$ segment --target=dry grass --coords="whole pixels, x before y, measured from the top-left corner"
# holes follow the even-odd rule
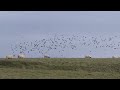
[[[68,58],[50,58],[46,59],[48,58],[44,59],[14,59],[10,60],[2,59],[0,61],[0,76],[1,80],[3,78],[8,79],[6,78],[13,79],[109,79],[107,78],[114,79],[120,79],[120,59],[100,58],[79,58]]]

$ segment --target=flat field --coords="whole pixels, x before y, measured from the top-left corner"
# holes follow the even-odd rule
[[[8,59],[2,59],[1,57],[0,62],[0,79],[120,79],[120,60],[119,58],[114,59],[110,58],[92,58],[88,59],[84,58],[51,58],[47,59],[43,58],[40,59],[40,58],[15,59],[11,59],[7,60]]]

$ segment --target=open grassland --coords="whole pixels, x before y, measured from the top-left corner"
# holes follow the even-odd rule
[[[81,58],[59,58],[39,59],[35,58],[33,59],[8,59],[10,60],[4,59],[0,59],[0,78],[3,79],[120,79],[120,59],[104,58],[93,58],[89,59]]]

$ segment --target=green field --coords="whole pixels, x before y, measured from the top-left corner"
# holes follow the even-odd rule
[[[5,59],[0,59],[0,79],[120,79],[120,59],[100,58],[97,59],[93,58],[89,59],[81,58],[61,58],[53,58],[48,59],[12,59],[7,60]]]

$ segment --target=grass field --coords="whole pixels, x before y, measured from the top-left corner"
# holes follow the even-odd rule
[[[0,59],[0,79],[120,79],[120,59],[112,59],[108,58],[94,59],[96,58],[88,59],[82,58],[78,59],[72,58],[62,58],[54,59],[56,58],[51,58],[49,59],[16,59],[10,60],[12,59],[7,60],[5,59]]]

